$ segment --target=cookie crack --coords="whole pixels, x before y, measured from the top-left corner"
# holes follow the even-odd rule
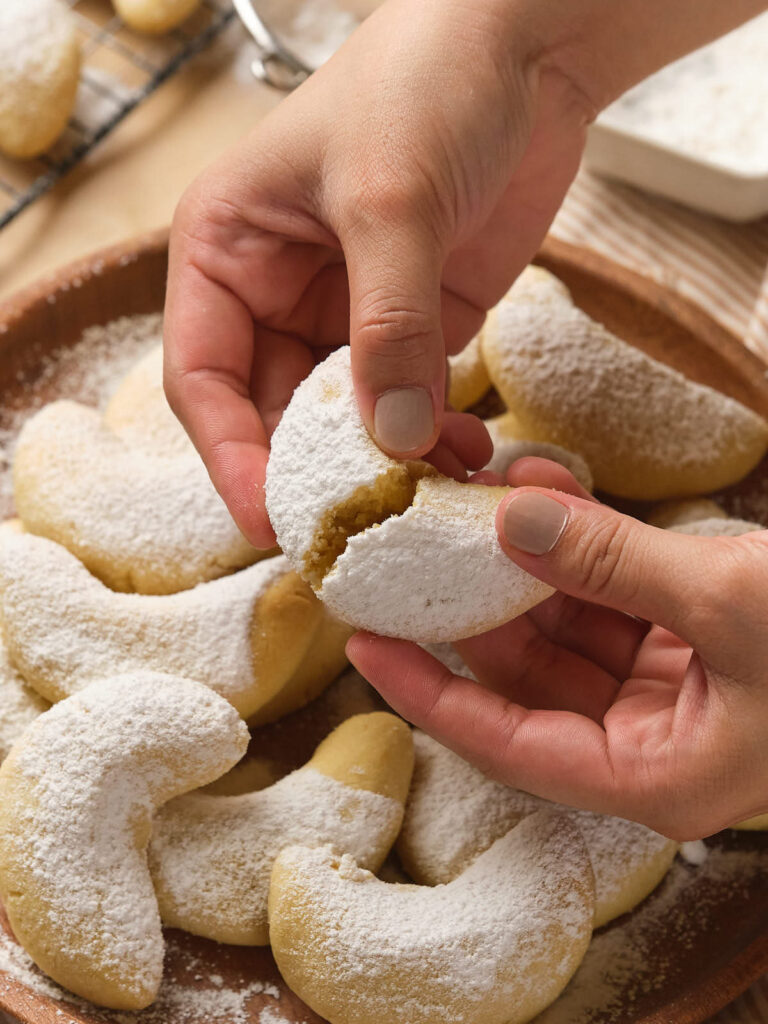
[[[402,515],[413,503],[419,481],[425,477],[439,475],[431,465],[420,461],[399,462],[378,477],[373,484],[361,485],[343,502],[325,512],[315,533],[311,546],[304,556],[302,574],[315,590],[319,589],[325,576],[330,572],[338,558],[344,553],[350,538],[395,517]]]

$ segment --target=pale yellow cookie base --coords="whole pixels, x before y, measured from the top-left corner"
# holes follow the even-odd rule
[[[113,0],[115,11],[129,27],[146,34],[161,34],[178,26],[196,10],[201,0]]]
[[[450,380],[448,396],[448,402],[456,411],[462,411],[472,406],[484,396],[492,385],[482,355],[479,334],[457,355],[449,357]]]

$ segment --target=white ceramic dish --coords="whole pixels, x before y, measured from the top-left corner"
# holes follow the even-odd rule
[[[749,221],[768,214],[768,172],[761,174],[741,173],[712,161],[702,159],[646,138],[640,134],[598,121],[590,127],[584,161],[591,170],[683,204],[697,210],[739,222]]]

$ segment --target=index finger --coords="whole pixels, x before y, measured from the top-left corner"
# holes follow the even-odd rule
[[[212,481],[243,533],[255,547],[265,549],[275,545],[275,536],[266,513],[263,489],[269,446],[267,433],[250,395],[250,380],[253,357],[253,320],[247,306],[229,289],[209,278],[180,252],[172,239],[164,335],[164,385],[170,405],[182,423],[206,465]]]

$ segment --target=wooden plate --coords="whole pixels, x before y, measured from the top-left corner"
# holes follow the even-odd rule
[[[702,867],[678,862],[664,883],[638,910],[598,932],[584,965],[545,1019],[570,1024],[613,1021],[638,1024],[692,1024],[703,1021],[735,997],[768,968],[768,834],[727,832],[708,841],[709,857]],[[27,1024],[101,1024],[136,1020],[137,1024],[280,1024],[319,1024],[320,1020],[283,985],[268,950],[228,947],[170,931],[163,1004],[142,1014],[116,1015],[49,997],[10,973],[0,974],[0,1006]],[[762,363],[726,331],[689,303],[588,251],[549,240],[539,259],[568,283],[579,305],[630,341],[697,380],[714,386],[768,416],[768,383]],[[0,306],[0,428],[4,410],[23,403],[23,382],[38,378],[47,352],[76,342],[84,328],[122,316],[156,311],[162,307],[167,260],[167,236],[159,233],[107,251],[64,270]],[[194,992],[200,993],[202,1009],[195,1015],[189,1004]],[[764,466],[755,479],[766,479]]]

